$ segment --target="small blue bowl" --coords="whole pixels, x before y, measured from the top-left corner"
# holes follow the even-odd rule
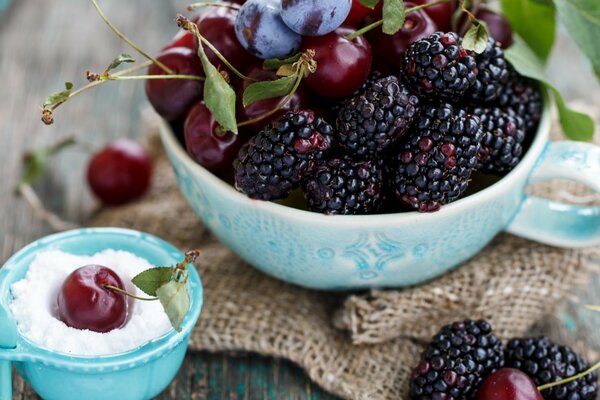
[[[185,257],[179,250],[166,242],[151,235],[135,231],[115,228],[91,228],[70,231],[49,236],[38,240],[21,250],[8,260],[0,272],[0,400],[12,400],[9,362],[13,362],[18,372],[43,399],[77,400],[114,399],[124,400],[152,398],[164,390],[174,378],[182,363],[186,352],[190,333],[199,318],[203,299],[203,291],[200,278],[194,268],[189,267],[189,287],[191,303],[189,312],[182,324],[181,333],[173,330],[132,351],[106,356],[71,356],[41,348],[20,335],[16,336],[15,343],[11,346],[6,343],[8,335],[2,333],[15,328],[10,325],[11,314],[6,311],[12,299],[10,285],[24,277],[30,264],[39,252],[50,250],[60,250],[79,255],[91,255],[108,248],[127,251],[146,259],[153,265],[171,265],[181,261]]]

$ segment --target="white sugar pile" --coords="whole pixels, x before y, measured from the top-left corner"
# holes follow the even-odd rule
[[[143,297],[148,297],[129,282],[133,277],[144,270],[153,267],[148,261],[128,252],[108,249],[91,256],[80,256],[58,251],[49,251],[38,254],[30,266],[25,278],[13,284],[10,289],[14,298],[9,307],[17,322],[20,333],[30,341],[41,347],[57,352],[82,356],[114,354],[132,350],[168,332],[172,327],[159,301],[133,301],[129,311],[130,318],[124,327],[105,333],[100,333],[87,330],[80,330],[69,327],[57,318],[56,297],[66,277],[75,270],[86,265],[95,264],[110,268],[118,274],[129,291]]]

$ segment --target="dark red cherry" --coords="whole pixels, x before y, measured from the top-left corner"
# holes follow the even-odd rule
[[[500,43],[502,48],[509,48],[513,43],[513,31],[510,22],[503,16],[490,10],[481,8],[474,14],[478,19],[483,21],[487,24],[490,34],[496,41]]]
[[[70,327],[83,330],[89,330],[104,333],[122,327],[126,324],[128,316],[128,300],[125,295],[115,292],[104,287],[104,285],[110,285],[125,290],[123,283],[118,275],[109,268],[97,265],[87,265],[76,270],[67,277],[57,296],[58,316],[60,320]]]
[[[497,371],[485,379],[483,383],[480,387],[477,393],[477,400],[544,400],[532,379],[522,371],[515,369],[505,368]]]
[[[359,0],[352,0],[352,5],[350,13],[344,22],[344,26],[352,27],[356,27],[360,26],[367,16],[371,14],[373,10],[361,4]]]
[[[302,50],[314,49],[316,53],[315,58],[317,62],[317,71],[305,79],[306,84],[312,91],[321,96],[331,98],[344,98],[358,90],[366,80],[371,70],[372,58],[371,46],[362,35],[351,41],[344,37],[356,31],[352,28],[340,27],[333,32],[319,37],[305,37]]]
[[[230,132],[220,135],[218,131],[219,125],[210,112],[202,100],[194,106],[190,111],[186,119],[184,126],[184,131],[185,143],[188,154],[199,164],[211,171],[217,173],[231,169],[233,162],[240,148],[248,138],[242,134],[236,135]]]
[[[180,30],[173,38],[169,44],[163,48],[163,51],[171,48],[182,47],[188,48],[192,50],[197,51],[197,47],[198,48],[195,36],[190,32],[184,30]]]
[[[421,10],[407,14],[403,28],[397,33],[391,36],[384,33],[381,28],[376,28],[368,33],[368,38],[373,50],[374,58],[377,68],[384,71],[393,71],[401,68],[403,54],[410,45],[417,40],[430,35],[438,30],[437,26],[425,11]],[[405,7],[409,8],[415,5],[414,3],[405,2]]]
[[[147,97],[157,113],[167,120],[172,121],[184,117],[191,105],[201,98],[203,93],[203,85],[202,81],[195,80],[173,79],[154,79],[146,81],[145,86]],[[164,51],[158,56],[158,60],[162,62],[176,74],[202,76],[204,75],[200,61],[195,51],[185,47],[176,47]],[[148,75],[165,75],[166,71],[154,64],[149,67]]]
[[[243,107],[242,103],[243,93],[246,88],[253,82],[249,80],[245,80],[242,84],[238,97],[237,113],[239,122],[247,121],[258,117],[276,108],[285,97],[281,97],[261,100]],[[282,116],[289,111],[308,108],[311,102],[311,97],[309,92],[302,83],[288,103],[273,115],[265,119],[243,128],[243,130],[251,134],[257,133],[267,125],[269,121],[274,120]],[[258,81],[274,80],[279,78],[274,70],[264,70],[260,64],[256,64],[244,72],[247,76]]]
[[[146,192],[150,185],[152,174],[152,161],[141,145],[129,139],[117,139],[92,157],[88,166],[87,173],[88,183],[94,194],[106,205],[117,205],[126,203],[139,197]]]
[[[446,32],[452,30],[452,19],[453,15],[457,8],[457,2],[454,0],[452,1],[425,8],[425,11],[431,18],[435,23],[439,30]],[[427,4],[436,1],[434,0],[410,0],[417,5]]]

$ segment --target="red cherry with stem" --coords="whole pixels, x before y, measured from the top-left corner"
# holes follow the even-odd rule
[[[377,68],[384,71],[389,71],[401,69],[402,64],[402,57],[404,52],[411,44],[417,40],[435,33],[439,29],[425,11],[419,10],[414,12],[407,14],[403,28],[397,33],[393,35],[388,35],[383,32],[381,28],[377,28],[371,31],[367,34],[372,47]],[[404,7],[409,8],[415,4],[406,2]]]
[[[108,289],[105,284],[125,290],[123,283],[118,275],[109,268],[97,265],[87,265],[76,270],[69,275],[64,282],[57,296],[58,318],[70,327],[83,330],[90,330],[104,333],[121,327],[126,324],[128,315],[128,300],[125,295]]]
[[[526,374],[520,370],[508,368],[504,368],[495,372],[484,380],[477,393],[477,400],[544,400],[532,379]]]
[[[244,107],[242,103],[243,93],[246,88],[253,82],[249,80],[244,80],[238,95],[237,113],[239,122],[251,120],[261,116],[276,108],[286,96],[262,100],[255,102]],[[308,107],[311,102],[311,96],[302,83],[298,89],[287,104],[275,113],[269,117],[247,126],[242,127],[243,130],[253,134],[257,133],[265,127],[269,122],[282,116],[289,111],[304,109]],[[262,69],[261,65],[254,65],[245,72],[246,76],[257,81],[268,81],[280,78],[275,71]]]
[[[351,41],[344,37],[356,31],[352,28],[340,27],[333,32],[319,37],[305,37],[302,49],[304,51],[311,49],[315,50],[315,59],[317,63],[317,70],[305,79],[306,84],[312,91],[321,96],[331,98],[341,98],[349,96],[361,87],[366,80],[370,72],[372,63],[372,52],[370,44],[362,35]]]
[[[180,79],[153,79],[146,81],[145,86],[147,97],[150,102],[158,114],[169,121],[173,121],[178,119],[184,117],[191,105],[201,98],[203,93],[203,82],[198,80]],[[188,48],[182,47],[176,47],[164,51],[158,56],[158,60],[162,62],[176,74],[185,75],[203,76],[204,74],[200,61],[196,52]],[[149,75],[165,75],[167,73],[159,67],[154,64],[149,67],[148,72]]]
[[[173,38],[170,43],[166,45],[163,49],[163,51],[171,48],[182,47],[188,48],[196,52],[198,48],[195,35],[188,31],[180,30]]]
[[[141,145],[129,139],[117,139],[92,157],[88,166],[87,173],[88,183],[94,194],[106,205],[117,205],[126,203],[144,194],[150,186],[152,174],[152,161]]]
[[[242,134],[236,135],[230,132],[226,132],[221,135],[218,130],[219,125],[202,100],[194,106],[190,111],[186,119],[184,126],[184,135],[186,148],[189,155],[199,164],[211,171],[216,173],[225,171],[231,168],[234,160],[240,148],[244,143],[249,138]]]
[[[352,5],[350,13],[344,22],[344,26],[352,27],[356,27],[360,25],[364,21],[367,16],[371,14],[373,10],[361,4],[359,0],[352,0]]]
[[[490,34],[496,41],[500,43],[502,48],[509,48],[513,43],[513,31],[510,22],[503,16],[487,9],[481,8],[475,14],[476,18],[483,21],[487,24]]]

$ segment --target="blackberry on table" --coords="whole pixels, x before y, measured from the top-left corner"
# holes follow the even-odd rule
[[[445,33],[437,32],[425,38],[416,41],[405,51],[402,74],[412,90],[423,95],[446,98],[452,100],[456,100],[463,96],[476,82],[477,74],[477,63],[473,52],[464,49],[461,45],[461,38],[455,33],[451,32]]]
[[[388,76],[375,81],[360,95],[344,101],[341,105],[336,123],[340,145],[346,149],[348,153],[362,157],[379,155],[405,133],[419,112],[419,99],[414,95],[394,76]]]
[[[272,122],[241,148],[234,163],[235,185],[236,189],[255,199],[270,200],[285,198],[291,190],[299,187],[302,178],[314,168],[316,163],[332,146],[333,127],[320,118],[315,118],[313,111],[289,112],[279,119]]]
[[[479,118],[468,114],[463,110],[457,109],[450,104],[445,103],[438,105],[429,105],[424,108],[419,119],[413,126],[410,135],[395,151],[389,173],[390,187],[399,202],[421,212],[435,212],[443,205],[458,199],[466,190],[472,173],[477,165],[483,134]]]
[[[354,160],[348,157],[338,157],[320,162],[313,174],[302,183],[306,199],[310,210],[327,214],[341,214],[345,215],[368,214],[378,212],[383,203],[383,179],[382,162],[376,159],[366,160]]]
[[[526,133],[535,133],[543,111],[542,94],[537,83],[530,79],[519,76],[516,72],[513,72],[509,81],[503,88],[497,102],[501,108],[508,112],[513,112],[522,118],[525,124]]]
[[[504,358],[502,345],[500,341],[492,332],[491,324],[483,320],[477,321],[468,320],[443,327],[433,338],[426,348],[421,357],[421,361],[412,375],[410,392],[412,400],[466,400],[475,399],[477,390],[486,377],[504,366]]]
[[[504,57],[503,51],[497,43],[491,38],[490,38],[484,51],[480,54],[476,55],[477,70],[478,70],[475,81],[468,93],[473,100],[480,101],[489,102],[498,98],[509,79],[510,72],[508,64]]]
[[[568,347],[555,344],[546,337],[539,338],[517,339],[510,340],[506,347],[506,366],[518,369],[529,375],[538,386],[548,383],[559,381],[585,371],[589,368],[588,362]],[[599,394],[598,381],[598,373],[594,372],[569,383],[544,390],[542,394],[545,400],[595,400]]]
[[[510,172],[520,161],[524,153],[523,144],[526,136],[524,122],[521,117],[513,113],[508,113],[497,107],[487,108],[481,108],[477,107],[472,110],[472,113],[480,118],[483,131],[483,137],[480,150],[478,156],[477,170],[486,173],[500,175]]]

